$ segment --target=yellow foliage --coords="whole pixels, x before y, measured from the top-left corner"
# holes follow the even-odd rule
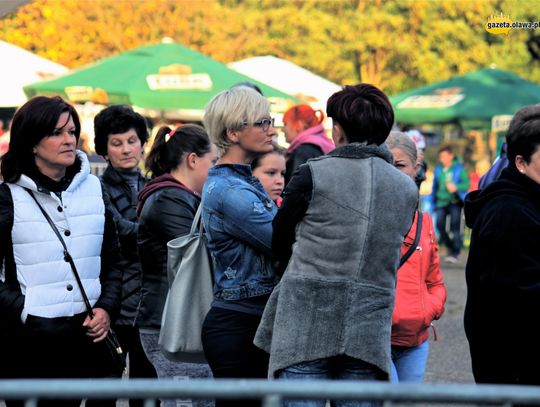
[[[537,17],[535,5],[517,0],[490,0],[480,1],[458,0],[361,0],[339,1],[315,0],[79,0],[35,0],[20,7],[15,13],[0,20],[0,38],[72,68],[143,45],[156,43],[167,37],[209,55],[219,61],[226,62],[258,55],[273,55],[287,59],[341,84],[361,81],[372,82],[393,93],[496,63],[501,68],[509,67],[529,79],[540,80],[540,65],[528,52],[529,32],[512,32],[508,39],[492,38],[482,29],[487,17],[499,9],[514,17],[523,19]]]

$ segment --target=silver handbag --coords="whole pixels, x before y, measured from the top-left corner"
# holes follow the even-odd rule
[[[201,220],[202,203],[196,213],[189,234],[173,239],[167,243],[168,251],[167,268],[169,284],[169,289],[162,316],[159,343],[160,349],[166,358],[175,361],[195,363],[206,363],[201,338],[202,324],[211,306],[213,299],[213,263],[206,245],[206,241]]]

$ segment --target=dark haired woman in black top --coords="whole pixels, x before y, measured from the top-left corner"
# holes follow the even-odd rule
[[[204,129],[199,126],[187,124],[174,130],[164,126],[159,130],[151,150],[146,160],[146,166],[152,173],[154,177],[140,193],[139,216],[138,247],[143,271],[141,304],[137,320],[144,350],[157,371],[159,378],[184,377],[211,377],[211,371],[206,364],[183,363],[173,362],[165,358],[158,345],[159,334],[163,310],[169,287],[167,272],[167,242],[180,236],[188,234],[200,201],[200,194],[209,170],[218,159],[217,149],[210,141]],[[199,400],[193,404],[201,407],[212,405],[212,402]],[[164,406],[176,406],[175,400],[164,400]]]
[[[148,134],[145,119],[128,106],[114,105],[104,109],[94,118],[94,143],[96,152],[107,160],[108,165],[101,178],[102,184],[110,197],[112,210],[118,231],[124,267],[122,282],[122,292],[120,313],[114,327],[123,349],[129,356],[129,377],[134,378],[158,378],[154,368],[148,360],[140,342],[139,329],[134,325],[140,301],[141,287],[141,268],[137,248],[137,240],[138,222],[136,213],[137,195],[147,182],[139,168],[144,146],[148,138]],[[143,406],[143,400],[129,400],[130,406]]]

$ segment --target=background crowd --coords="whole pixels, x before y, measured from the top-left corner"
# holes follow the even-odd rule
[[[293,106],[283,117],[287,149],[276,146],[276,133],[268,99],[248,85],[235,86],[216,95],[206,107],[202,123],[159,128],[140,170],[149,135],[145,119],[128,106],[113,105],[102,110],[94,120],[96,151],[108,164],[100,179],[91,174],[87,155],[77,149],[81,128],[77,111],[60,97],[34,97],[17,110],[12,122],[9,151],[2,157],[0,195],[1,276],[0,289],[1,346],[9,350],[0,368],[1,378],[94,378],[115,376],[104,342],[112,326],[129,357],[130,378],[235,378],[381,380],[422,382],[427,359],[431,323],[443,315],[446,298],[437,242],[446,247],[445,262],[456,262],[463,248],[462,209],[473,232],[466,272],[469,291],[465,320],[476,381],[492,383],[539,384],[527,351],[534,347],[533,335],[518,340],[510,334],[512,325],[523,328],[537,305],[537,251],[540,169],[540,107],[526,107],[515,115],[507,135],[507,167],[484,189],[469,194],[470,179],[451,146],[440,146],[429,199],[432,216],[419,206],[419,186],[423,179],[422,140],[415,132],[395,132],[394,112],[387,95],[371,84],[344,87],[329,98],[325,113],[332,122],[330,138],[322,125],[325,114],[306,105]],[[201,327],[205,363],[169,360],[159,348],[164,306],[170,286],[167,265],[167,242],[188,234],[199,212],[214,267],[213,301]],[[255,406],[261,403],[251,400],[183,400],[197,406]],[[287,400],[286,406],[325,406],[325,401]],[[40,405],[80,405],[80,400],[45,400]],[[374,402],[337,401],[336,406],[372,406]],[[88,400],[86,405],[114,405],[115,400]],[[94,312],[89,316],[82,300],[85,291]],[[508,327],[508,335],[493,330],[501,322]],[[512,307],[505,306],[500,298],[511,298]],[[175,400],[163,400],[163,405],[175,405]]]

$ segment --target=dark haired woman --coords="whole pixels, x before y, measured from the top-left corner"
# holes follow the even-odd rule
[[[148,136],[145,119],[128,106],[116,105],[105,108],[94,118],[94,142],[96,153],[107,159],[108,165],[101,178],[103,186],[110,196],[112,210],[118,231],[124,266],[120,315],[115,323],[115,330],[124,350],[129,356],[129,377],[134,378],[158,378],[153,365],[148,361],[140,342],[139,329],[134,325],[140,300],[141,282],[141,269],[137,249],[137,238],[138,224],[136,212],[138,192],[143,188],[147,180],[141,173],[139,165]],[[131,400],[130,405],[142,405],[142,400]]]
[[[2,352],[1,377],[50,378],[92,378],[108,376],[109,357],[104,342],[112,319],[116,317],[119,308],[122,270],[115,224],[99,180],[89,173],[89,164],[84,153],[75,150],[80,134],[80,121],[74,108],[58,97],[35,97],[23,105],[15,114],[12,124],[9,152],[2,158],[1,170],[5,183],[0,186],[0,260],[3,265],[3,277],[0,283],[0,312],[2,323],[2,334],[7,342]],[[38,203],[52,220],[68,247],[95,315],[92,319],[88,316],[79,287],[69,262],[65,261],[63,246],[39,208]],[[79,405],[80,401],[48,400],[39,405],[65,406]],[[111,405],[102,401],[86,405]]]
[[[384,93],[372,85],[347,86],[328,99],[327,113],[333,120],[333,138],[337,148],[327,155],[313,159],[302,165],[285,190],[283,202],[274,220],[272,247],[277,272],[284,275],[268,300],[254,343],[270,353],[269,376],[287,380],[318,379],[359,380],[386,380],[390,371],[390,335],[395,286],[395,274],[399,261],[401,244],[413,219],[418,193],[414,181],[394,168],[390,151],[383,145],[393,124],[394,118],[392,106]],[[284,406],[325,406],[325,400],[308,402],[290,399]],[[335,406],[366,406],[370,402],[336,401]]]
[[[500,178],[479,191],[470,192],[465,201],[465,217],[467,225],[472,228],[472,238],[466,267],[467,299],[464,317],[465,329],[470,348],[473,374],[477,383],[540,385],[538,369],[540,361],[536,320],[540,304],[540,105],[523,107],[515,115],[511,122],[506,137],[509,166],[502,171]]]
[[[163,310],[169,287],[167,272],[167,241],[189,233],[194,217],[200,202],[200,195],[209,170],[218,159],[217,149],[210,141],[204,129],[199,126],[188,124],[173,130],[163,126],[158,132],[150,152],[146,160],[146,167],[155,176],[139,194],[139,214],[138,247],[143,272],[141,304],[137,321],[144,350],[155,368],[159,378],[184,377],[211,377],[210,368],[204,364],[170,362],[161,352],[158,342]],[[196,406],[207,406],[209,402],[197,401]],[[174,400],[166,400],[165,405],[176,406]]]

